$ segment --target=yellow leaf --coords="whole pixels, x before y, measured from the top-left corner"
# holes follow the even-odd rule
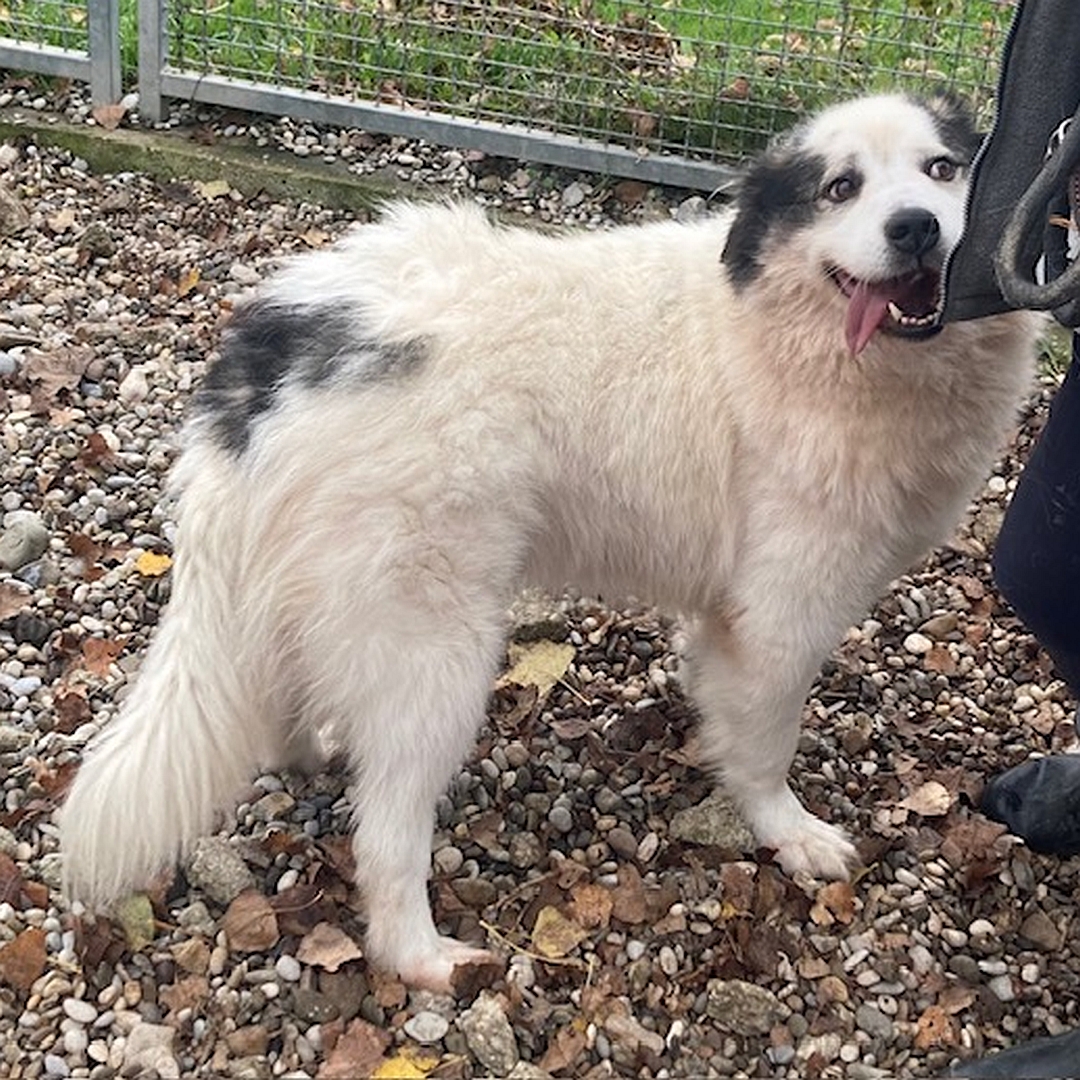
[[[193,185],[194,190],[202,197],[209,200],[228,195],[231,189],[227,180],[218,179],[209,181],[196,181]]]
[[[141,575],[148,577],[156,577],[165,574],[173,564],[170,556],[149,551],[145,551],[138,558],[136,562],[136,568]]]
[[[200,280],[200,271],[198,267],[193,267],[184,271],[181,275],[177,285],[177,292],[180,297],[185,297],[193,290]]]
[[[152,904],[145,893],[135,893],[126,898],[117,905],[114,911],[115,917],[122,929],[129,949],[133,952],[141,951],[153,942],[156,930]]]
[[[371,1075],[378,1080],[424,1080],[435,1068],[440,1063],[438,1058],[416,1055],[404,1051],[391,1058],[383,1061]]]
[[[536,686],[542,700],[566,672],[575,654],[573,645],[556,643],[548,640],[539,640],[523,644],[511,643],[508,650],[510,667],[500,680],[500,685]]]
[[[589,936],[587,931],[578,924],[565,916],[556,908],[549,905],[541,909],[537,916],[532,933],[532,943],[537,952],[546,957],[553,959],[564,957]]]

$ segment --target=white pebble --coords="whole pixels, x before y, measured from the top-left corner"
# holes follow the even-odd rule
[[[990,989],[999,1000],[1003,1002],[1011,1002],[1015,997],[1011,976],[1007,975],[1000,975],[991,979],[988,984]]]
[[[971,936],[975,938],[993,936],[996,932],[994,925],[988,920],[984,918],[977,918],[970,924],[968,929]]]
[[[933,643],[929,637],[917,632],[913,632],[904,639],[903,646],[906,651],[915,655],[924,655],[930,652],[933,647]]]
[[[301,965],[295,957],[287,954],[282,954],[275,963],[275,971],[279,978],[286,982],[298,982],[301,976]]]
[[[65,998],[62,1004],[63,1011],[68,1017],[77,1023],[85,1025],[91,1024],[98,1018],[98,1013],[93,1004],[83,999],[75,998]]]

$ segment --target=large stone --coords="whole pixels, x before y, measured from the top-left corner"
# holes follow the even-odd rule
[[[519,1062],[519,1052],[513,1030],[497,997],[491,993],[485,992],[479,996],[470,1008],[459,1016],[456,1024],[465,1037],[470,1050],[477,1059],[494,1077],[507,1077]]]
[[[729,980],[713,979],[707,983],[706,1013],[726,1029],[738,1035],[760,1035],[768,1033],[787,1011],[776,995],[766,989],[745,981],[736,979]]]
[[[221,837],[203,838],[197,843],[188,860],[185,870],[189,883],[200,890],[209,898],[219,904],[227,907],[242,891],[256,887],[255,878],[235,848]]]
[[[717,790],[697,805],[678,812],[672,817],[669,827],[669,834],[674,838],[701,845],[715,845],[732,851],[753,852],[756,847],[756,840],[739,815],[732,801],[724,792]]]
[[[41,518],[31,511],[16,510],[6,514],[3,531],[0,535],[0,569],[14,571],[38,559],[47,549],[49,542],[49,532]]]

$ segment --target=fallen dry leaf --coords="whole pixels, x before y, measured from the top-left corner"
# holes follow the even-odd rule
[[[360,1077],[370,1077],[384,1060],[383,1055],[392,1040],[391,1034],[362,1019],[353,1020],[341,1034],[317,1074],[318,1080],[355,1080]]]
[[[898,804],[899,807],[926,817],[942,816],[946,814],[952,805],[953,797],[945,786],[940,782],[932,780],[924,783],[912,792]]]
[[[610,890],[599,884],[584,882],[574,886],[571,891],[570,912],[575,922],[585,929],[590,930],[607,927],[613,910],[614,902]]]
[[[373,1080],[424,1080],[439,1064],[440,1058],[415,1052],[406,1048],[378,1065],[372,1074]]]
[[[634,866],[622,865],[617,870],[617,884],[612,891],[613,907],[612,915],[620,921],[632,925],[639,924],[645,920],[647,913],[647,907],[644,888],[640,874]]]
[[[83,684],[68,688],[58,688],[54,695],[53,703],[55,714],[54,730],[64,734],[71,734],[93,717],[87,697],[86,688]]]
[[[919,1017],[916,1024],[915,1044],[918,1049],[925,1050],[937,1046],[956,1046],[957,1036],[953,1021],[946,1010],[939,1005],[930,1005]]]
[[[93,637],[85,639],[82,643],[81,652],[81,666],[89,672],[102,678],[108,678],[113,663],[122,651],[124,646],[124,640],[109,640]]]
[[[74,344],[76,345],[59,345],[47,350],[29,349],[24,353],[22,369],[27,380],[36,385],[49,400],[62,391],[74,389],[78,386],[90,362],[94,359],[95,353],[91,346]]]
[[[562,958],[566,956],[588,937],[588,931],[578,924],[561,913],[556,907],[549,905],[539,911],[532,931],[531,940],[533,948],[541,955],[550,959]]]
[[[361,958],[363,954],[357,943],[338,927],[326,922],[317,924],[301,941],[296,956],[300,962],[324,969],[331,972],[336,971],[345,963]]]
[[[836,922],[847,926],[853,921],[855,912],[855,892],[849,881],[835,881],[828,883],[819,889],[809,916],[818,926],[829,926]]]
[[[40,928],[32,927],[21,932],[11,941],[0,947],[0,982],[11,986],[20,991],[26,992],[45,971],[46,963],[46,932]]]
[[[280,933],[276,915],[268,899],[256,890],[250,889],[239,894],[229,906],[223,918],[222,925],[231,950],[238,952],[261,952],[273,947],[279,939]]]
[[[19,612],[31,602],[32,594],[30,590],[24,589],[8,581],[0,582],[0,621],[7,619]]]
[[[127,106],[122,103],[114,103],[95,106],[91,111],[91,115],[98,124],[107,131],[115,130],[120,124],[127,111]]]
[[[586,1046],[586,1034],[576,1025],[569,1025],[558,1030],[548,1044],[547,1048],[537,1064],[539,1068],[549,1073],[560,1072],[580,1063],[582,1053]]]
[[[573,645],[557,643],[544,639],[525,643],[512,642],[508,648],[509,668],[496,685],[536,686],[541,700],[545,697],[556,683],[564,676],[575,654]]]
[[[204,975],[198,974],[183,975],[174,983],[160,988],[158,992],[159,1001],[166,1007],[173,1018],[184,1009],[195,1009],[208,999],[210,995],[209,979]]]
[[[144,893],[136,893],[125,898],[115,906],[115,920],[122,930],[129,949],[133,952],[139,952],[154,941],[156,927],[153,909],[148,896]]]
[[[172,560],[168,555],[156,553],[151,551],[145,551],[136,560],[136,570],[145,577],[156,577],[165,574],[172,565]]]

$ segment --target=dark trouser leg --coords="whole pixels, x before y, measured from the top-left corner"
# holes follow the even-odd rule
[[[1046,427],[1023,473],[1005,519],[994,553],[994,573],[999,589],[1053,659],[1061,677],[1068,682],[1074,694],[1080,696],[1080,362],[1077,357],[1080,347],[1074,334],[1073,361],[1063,385],[1053,401]]]

